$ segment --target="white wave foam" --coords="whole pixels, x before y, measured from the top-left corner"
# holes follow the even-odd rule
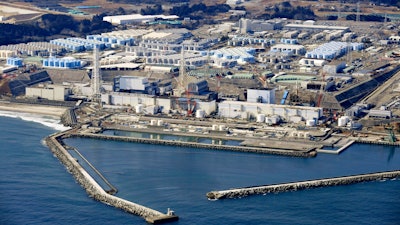
[[[0,116],[4,117],[17,118],[21,119],[25,121],[33,122],[38,123],[51,128],[58,131],[63,131],[68,129],[71,127],[66,127],[61,124],[60,123],[60,119],[57,117],[45,115],[41,115],[28,113],[17,112],[5,111],[0,111]]]

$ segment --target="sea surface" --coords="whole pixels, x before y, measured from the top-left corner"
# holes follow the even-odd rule
[[[316,158],[297,158],[247,153],[224,152],[211,150],[75,138],[66,140],[67,144],[77,148],[118,190],[117,196],[162,212],[170,208],[180,217],[179,221],[170,224],[188,225],[275,224],[280,225],[305,224],[365,224],[396,225],[400,224],[400,179],[362,183],[344,186],[310,189],[301,191],[253,196],[239,199],[230,199],[211,201],[206,198],[206,193],[210,191],[256,185],[262,185],[329,177],[400,169],[400,148],[396,147],[358,144],[352,146],[340,155],[319,154]],[[43,138],[63,128],[55,118],[12,113],[0,112],[0,225],[56,224],[85,224],[89,225],[114,224],[147,224],[142,218],[96,201],[89,197],[72,176],[43,143]]]

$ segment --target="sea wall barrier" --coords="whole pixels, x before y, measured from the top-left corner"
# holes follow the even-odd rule
[[[372,141],[368,140],[356,139],[355,142],[357,143],[372,144],[381,145],[396,146],[400,146],[400,143],[399,142],[395,142],[379,141]]]
[[[219,191],[213,191],[206,194],[208,199],[213,199],[236,198],[243,197],[251,195],[272,193],[276,193],[301,190],[305,189],[322,187],[342,185],[347,185],[356,183],[372,181],[390,179],[400,177],[400,170],[395,170],[397,171],[392,171],[375,173],[356,175],[314,180],[277,184],[262,186],[257,186],[234,189]]]
[[[133,137],[117,136],[97,134],[89,133],[85,133],[73,132],[64,137],[74,137],[89,138],[109,140],[118,141],[132,142],[150,144],[154,144],[185,147],[198,148],[232,151],[254,153],[271,154],[288,156],[299,157],[315,157],[316,153],[315,149],[311,149],[307,151],[291,150],[283,150],[266,148],[256,147],[242,146],[220,145],[208,144],[204,143],[188,142],[170,140],[156,139]]]
[[[172,221],[178,220],[178,216],[172,214],[164,214],[158,211],[146,207],[109,194],[105,191],[103,189],[87,172],[68,152],[65,148],[62,143],[62,137],[68,132],[64,132],[56,134],[48,136],[45,140],[47,145],[52,152],[64,165],[67,169],[74,177],[79,184],[85,189],[88,194],[96,200],[100,201],[104,203],[121,209],[127,212],[140,216],[150,223],[157,224]]]

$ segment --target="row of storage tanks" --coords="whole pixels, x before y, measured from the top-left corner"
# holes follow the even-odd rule
[[[6,63],[7,65],[20,67],[23,66],[23,62],[21,58],[15,57],[9,57],[8,59],[7,57]]]
[[[259,123],[265,123],[273,125],[278,124],[280,121],[280,117],[277,115],[268,116],[268,117],[264,114],[258,114],[256,117],[256,122]],[[317,125],[317,120],[315,119],[309,119],[311,120],[306,120],[306,126],[312,127]]]
[[[76,68],[80,68],[82,65],[82,61],[74,59],[75,58],[60,58],[50,57],[52,58],[44,59],[43,59],[42,63],[43,67],[47,67],[66,68],[70,68],[68,69]]]
[[[364,47],[363,43],[356,43],[336,42],[330,42],[325,44],[324,44],[313,50],[306,53],[305,55],[307,58],[326,59],[332,59],[338,56],[344,55],[350,51],[358,51],[363,49]]]

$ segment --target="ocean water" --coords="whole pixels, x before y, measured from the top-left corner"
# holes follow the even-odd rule
[[[186,148],[74,138],[66,140],[67,145],[76,147],[118,190],[117,196],[163,212],[170,208],[180,217],[179,221],[169,224],[205,224],[210,225],[229,224],[389,224],[398,225],[400,220],[400,179],[362,183],[344,186],[311,189],[302,191],[253,196],[239,199],[229,199],[213,201],[208,200],[205,195],[209,191],[256,185],[270,184],[319,178],[400,169],[400,148],[394,147],[357,144],[351,147],[340,155],[319,154],[316,158],[295,158],[279,156],[216,151]],[[90,198],[64,167],[43,144],[43,137],[64,128],[53,118],[11,113],[0,112],[0,225],[41,224],[147,224],[142,218],[96,201]]]

